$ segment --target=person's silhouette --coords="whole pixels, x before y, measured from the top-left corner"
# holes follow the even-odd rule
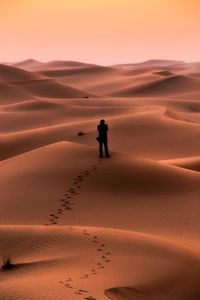
[[[105,120],[101,120],[99,126],[98,124],[97,128],[99,135],[97,139],[99,143],[99,155],[102,159],[103,155],[103,145],[105,149],[105,153],[106,157],[110,157],[109,151],[108,148],[108,141],[107,136],[108,126],[105,122]]]

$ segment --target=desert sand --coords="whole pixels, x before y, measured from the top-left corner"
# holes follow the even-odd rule
[[[13,266],[10,270],[0,269],[0,300],[107,300],[196,300],[200,299],[199,279],[200,275],[200,172],[200,63],[186,63],[179,61],[169,61],[153,60],[137,64],[106,66],[67,61],[53,61],[44,63],[32,59],[17,63],[0,65],[0,161],[0,254],[1,260],[10,258]],[[99,159],[96,126],[103,117],[109,125],[109,143],[111,158]]]

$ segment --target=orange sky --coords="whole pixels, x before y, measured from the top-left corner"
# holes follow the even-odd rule
[[[0,36],[1,40],[0,55],[0,61],[17,61],[29,58],[33,58],[45,61],[55,59],[87,61],[103,64],[123,63],[139,61],[154,58],[176,59],[190,61],[200,60],[200,43],[199,39],[200,25],[200,0],[195,0],[0,0]]]

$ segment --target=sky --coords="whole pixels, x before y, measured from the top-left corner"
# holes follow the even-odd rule
[[[42,61],[57,60],[73,60],[107,65],[138,62],[150,59],[169,59],[189,61],[200,61],[200,41],[199,37],[200,27],[200,0],[0,0],[0,61],[14,62],[32,58]]]

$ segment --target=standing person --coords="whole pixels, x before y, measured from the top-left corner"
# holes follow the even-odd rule
[[[99,155],[101,159],[103,156],[103,147],[104,145],[105,153],[105,154],[107,158],[110,157],[109,151],[108,148],[108,143],[107,136],[108,126],[105,122],[105,120],[101,120],[99,126],[98,124],[97,128],[99,135],[97,139],[99,143]]]

